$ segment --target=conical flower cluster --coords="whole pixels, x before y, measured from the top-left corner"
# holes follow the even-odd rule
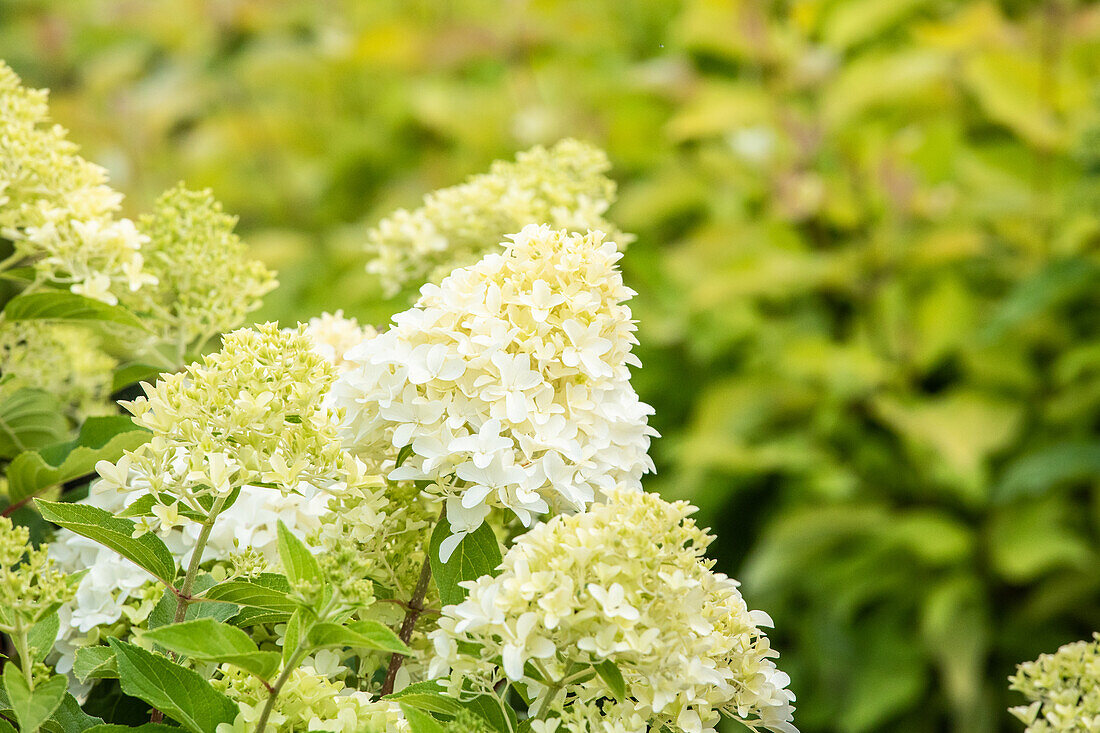
[[[442,556],[448,556],[463,535],[479,527],[493,506],[509,509],[528,527],[536,516],[555,510],[580,510],[618,484],[640,488],[639,478],[654,467],[647,453],[653,431],[646,423],[652,408],[640,402],[629,381],[629,365],[640,365],[630,351],[636,341],[629,308],[623,303],[635,293],[625,286],[616,265],[621,253],[599,233],[575,234],[532,224],[516,234],[500,253],[489,254],[473,267],[456,270],[439,285],[425,285],[414,308],[396,315],[392,329],[359,345],[345,356],[357,365],[340,376],[334,389],[335,403],[346,411],[345,439],[354,449],[367,452],[410,450],[391,478],[430,481],[447,500],[447,517],[455,534],[443,545]]]
[[[518,538],[504,558],[500,574],[468,582],[469,597],[459,605],[446,606],[434,639],[433,677],[447,673],[452,695],[465,684],[489,691],[503,679],[523,685],[532,701],[541,733],[579,733],[606,729],[576,725],[575,706],[622,697],[622,705],[603,705],[605,719],[613,708],[625,731],[666,729],[695,733],[713,730],[723,712],[753,728],[792,733],[793,695],[785,689],[790,679],[770,659],[777,656],[759,627],[772,625],[766,613],[748,610],[734,580],[713,571],[704,553],[711,538],[687,516],[695,509],[684,502],[669,503],[652,493],[617,491],[607,503],[593,505],[586,513],[555,517]],[[594,665],[613,664],[622,676],[625,696],[608,684],[606,674],[592,674]]]

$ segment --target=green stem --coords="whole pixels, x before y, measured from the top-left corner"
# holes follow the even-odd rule
[[[33,680],[33,663],[30,658],[29,649],[28,630],[24,628],[20,622],[12,641],[16,646],[20,666],[29,689],[33,691],[34,687]]]
[[[185,620],[187,609],[192,601],[191,594],[202,560],[203,551],[208,540],[215,522],[225,504],[227,495],[220,495],[215,501],[203,525],[194,547],[193,552],[182,586],[177,593],[177,607],[174,619],[175,624]]]
[[[269,689],[268,699],[256,724],[255,733],[264,733],[267,723],[274,708],[275,703],[283,687],[306,653],[304,636],[299,643],[294,652],[288,660],[282,672],[277,680]]]

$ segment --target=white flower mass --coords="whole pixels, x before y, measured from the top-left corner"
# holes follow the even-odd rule
[[[528,527],[538,516],[557,511],[580,511],[618,485],[639,489],[641,475],[654,469],[647,450],[654,431],[646,422],[653,409],[639,400],[631,385],[629,366],[641,366],[630,350],[637,341],[629,307],[623,303],[635,294],[624,285],[616,264],[622,254],[598,232],[580,235],[531,224],[513,236],[501,252],[487,255],[476,265],[456,270],[438,285],[425,285],[414,307],[395,316],[393,327],[344,354],[355,365],[342,374],[333,389],[335,404],[346,411],[345,438],[354,451],[366,452],[412,450],[389,478],[428,481],[446,500],[447,518],[454,534],[443,544],[441,556],[447,558],[463,537],[480,526],[494,506],[510,510]]]

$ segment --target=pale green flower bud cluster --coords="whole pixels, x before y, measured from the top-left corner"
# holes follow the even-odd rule
[[[519,537],[505,556],[500,574],[468,582],[469,596],[463,603],[447,607],[432,638],[437,653],[431,669],[433,676],[448,674],[451,694],[457,694],[464,682],[490,691],[501,679],[525,687],[537,719],[562,718],[568,731],[644,730],[647,725],[688,733],[713,730],[723,712],[752,728],[792,733],[793,695],[786,689],[789,679],[771,660],[776,656],[760,627],[771,624],[766,613],[748,610],[734,580],[713,571],[704,553],[711,538],[687,516],[695,509],[684,502],[670,503],[651,493],[615,490],[608,502],[572,516],[559,515]],[[568,706],[615,698],[615,690],[591,670],[606,659],[618,666],[625,684],[625,702],[616,709],[621,727],[577,727]],[[558,730],[547,720],[542,733]]]
[[[111,377],[117,361],[101,349],[98,338],[89,330],[78,326],[40,321],[1,321],[0,326],[0,373],[10,378],[5,384],[5,390],[29,387],[44,390],[56,396],[66,414],[75,419],[111,413],[115,410],[109,401],[112,386]]]
[[[178,186],[161,194],[152,213],[140,217],[140,230],[150,239],[143,249],[146,271],[155,276],[157,282],[126,297],[124,302],[143,317],[160,341],[184,347],[193,344],[199,347],[213,336],[240,326],[247,314],[260,306],[260,299],[277,285],[274,275],[260,262],[248,258],[245,246],[233,231],[237,218],[224,212],[209,190],[193,191]]]
[[[1030,704],[1011,708],[1010,712],[1027,725],[1026,733],[1097,733],[1100,729],[1100,633],[1094,633],[1092,641],[1079,641],[1062,646],[1055,653],[1041,655],[1037,660],[1020,664],[1016,675],[1010,677],[1011,689],[1022,693],[1031,700]]]
[[[412,211],[401,209],[384,219],[368,235],[368,272],[379,276],[388,297],[410,284],[437,282],[454,269],[474,263],[506,238],[529,224],[549,224],[556,228],[582,233],[592,229],[605,232],[611,240],[623,245],[631,240],[603,217],[615,197],[615,183],[605,175],[611,167],[606,155],[596,147],[568,138],[548,149],[538,146],[518,154],[514,162],[496,161],[488,173],[470,177],[465,183],[428,194],[422,206]]]
[[[143,269],[141,246],[145,238],[130,220],[116,218],[122,197],[108,186],[105,170],[79,157],[77,146],[66,138],[67,133],[61,126],[48,124],[47,91],[24,88],[14,70],[0,61],[0,238],[13,242],[15,253],[0,264],[0,269],[23,264],[33,265],[36,281],[67,285],[72,292],[116,304],[119,294],[138,289],[156,280]]]
[[[365,479],[361,464],[342,451],[336,435],[336,415],[321,402],[334,377],[332,366],[313,351],[313,344],[301,328],[282,332],[273,323],[241,330],[225,335],[221,350],[177,373],[163,375],[155,386],[143,385],[148,395],[124,404],[138,424],[152,431],[153,439],[115,464],[100,462],[95,468],[114,489],[153,493],[163,509],[155,512],[164,529],[181,522],[179,513],[189,508],[204,514],[203,498],[227,495],[245,485],[271,487],[290,493],[302,482],[318,487],[339,482],[354,484]]]
[[[9,518],[0,516],[0,632],[9,635],[23,633],[44,618],[55,612],[64,603],[72,599],[77,589],[69,576],[57,570],[48,555],[48,546],[42,545],[35,549],[28,546],[29,532],[26,527],[15,526]]]
[[[374,699],[369,693],[346,688],[343,682],[334,680],[317,668],[317,659],[294,670],[283,687],[266,729],[275,733],[294,733],[307,730],[330,731],[334,733],[405,733],[409,730],[396,704]],[[234,667],[222,666],[220,677],[213,680],[213,684],[238,704],[240,711],[233,724],[220,723],[216,733],[252,733],[269,694],[262,682]]]

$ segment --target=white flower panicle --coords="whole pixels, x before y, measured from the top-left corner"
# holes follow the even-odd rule
[[[439,629],[431,635],[437,653],[431,669],[433,676],[448,675],[451,694],[457,694],[464,683],[489,691],[503,679],[524,686],[541,723],[538,732],[645,731],[647,725],[692,733],[713,730],[723,712],[751,728],[792,733],[793,695],[786,689],[789,679],[771,661],[776,655],[759,627],[771,624],[766,613],[748,610],[734,580],[713,571],[703,552],[712,539],[687,516],[695,509],[683,502],[668,503],[652,493],[613,491],[609,501],[574,515],[559,515],[519,537],[505,556],[498,577],[486,576],[466,583],[470,596],[460,604],[445,607]],[[592,675],[592,666],[607,661],[615,663],[625,681],[626,697],[619,706],[606,703],[616,695],[601,675]],[[600,725],[585,725],[575,705],[593,705],[605,699]]]
[[[1030,704],[1011,708],[1010,712],[1027,725],[1026,733],[1094,733],[1100,730],[1100,633],[1094,633],[1092,641],[1079,641],[1062,646],[1055,653],[1041,655],[1037,660],[1019,665],[1017,674],[1010,678],[1011,689],[1022,693],[1031,700]]]
[[[48,124],[47,91],[24,88],[15,72],[0,60],[0,238],[13,242],[14,254],[0,263],[0,269],[23,264],[33,265],[36,281],[68,286],[70,291],[112,304],[117,303],[119,295],[155,282],[155,278],[143,270],[141,246],[147,240],[129,219],[115,219],[123,197],[108,186],[105,170],[79,157],[77,146],[66,138],[67,133],[61,126]]]
[[[465,183],[428,194],[421,207],[412,211],[401,209],[382,221],[368,233],[368,272],[378,275],[388,296],[392,296],[411,283],[437,282],[455,268],[470,265],[512,233],[529,224],[546,224],[576,232],[602,230],[622,246],[631,238],[616,230],[603,216],[615,197],[615,183],[605,175],[611,166],[604,151],[579,141],[567,138],[549,149],[539,146],[518,154],[515,162],[495,161],[489,173],[471,177]]]
[[[447,557],[464,535],[480,526],[492,507],[507,508],[529,527],[536,516],[555,510],[580,510],[618,484],[640,488],[639,478],[654,467],[647,453],[653,431],[646,422],[653,409],[639,400],[630,383],[629,365],[640,365],[631,352],[635,328],[626,300],[635,293],[625,286],[616,265],[621,253],[598,232],[581,235],[532,224],[513,236],[502,252],[488,255],[473,267],[456,270],[439,285],[425,285],[415,307],[395,316],[392,328],[362,343],[345,356],[357,365],[340,376],[333,391],[335,403],[346,411],[345,438],[351,448],[369,455],[411,447],[411,452],[389,478],[434,481],[434,491],[447,498],[447,517],[454,534],[442,545],[442,556]]]
[[[342,309],[332,313],[322,313],[319,317],[310,318],[305,330],[314,343],[314,350],[336,368],[337,372],[342,372],[355,365],[344,357],[347,352],[364,341],[377,335],[377,330],[369,325],[360,325],[356,319],[344,317]]]

